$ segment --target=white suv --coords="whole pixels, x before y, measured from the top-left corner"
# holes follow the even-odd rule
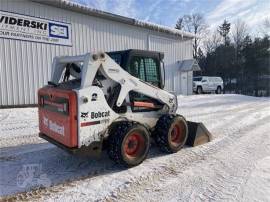
[[[213,77],[203,76],[199,76],[197,77],[193,77],[193,91],[198,94],[200,94],[206,92],[214,92],[217,94],[221,94],[223,90],[223,81],[221,77]]]

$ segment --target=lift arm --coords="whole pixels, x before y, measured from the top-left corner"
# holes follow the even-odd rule
[[[64,71],[63,70],[63,66],[67,63],[72,62],[83,62],[81,74],[81,89],[92,85],[94,79],[98,70],[106,77],[111,79],[121,85],[120,93],[116,103],[117,107],[121,106],[130,91],[134,91],[145,95],[158,100],[162,103],[168,106],[170,113],[175,113],[178,106],[177,99],[176,95],[170,93],[166,91],[141,80],[133,76],[127,72],[116,63],[110,56],[105,53],[92,54],[88,53],[88,54],[82,56],[60,57],[56,58],[53,65],[54,73],[52,79],[53,83],[58,83],[61,76],[60,72]]]

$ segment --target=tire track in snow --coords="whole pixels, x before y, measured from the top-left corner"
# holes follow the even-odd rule
[[[204,196],[199,198],[204,201],[210,198],[216,201],[237,201],[241,200],[240,196],[243,188],[250,174],[254,168],[255,164],[254,163],[259,159],[265,156],[270,155],[270,152],[266,152],[268,147],[268,151],[270,151],[269,139],[267,123],[262,126],[257,128],[250,131],[237,142],[233,145],[224,151],[220,151],[213,159],[210,159],[209,167],[211,167],[212,171],[212,179],[210,183],[205,185],[204,190],[195,194],[198,196]],[[232,152],[231,155],[224,155],[225,152]],[[259,131],[260,135],[254,137],[253,134],[256,133],[257,135]],[[249,142],[253,142],[252,146]],[[201,170],[205,167],[201,166]],[[219,168],[223,167],[223,169]]]
[[[243,103],[230,106],[224,107],[226,106],[221,105],[218,107],[211,107],[211,112],[206,112],[210,110],[209,109],[205,109],[201,111],[194,111],[190,112],[190,110],[187,110],[181,106],[180,105],[178,111],[186,115],[187,116],[193,117],[194,116],[200,116],[204,117],[208,115],[213,115],[213,113],[224,113],[235,112],[239,111],[243,109],[247,109],[248,107],[252,107],[255,103],[256,105],[259,103],[251,102],[246,102],[248,103]],[[263,102],[259,104],[261,105],[265,105],[265,103]],[[209,106],[208,108],[210,108]]]
[[[242,113],[253,112],[259,108],[262,108],[269,107],[269,103],[262,103],[254,105],[254,103],[250,103],[248,104],[243,106],[239,106],[236,108],[231,108],[224,110],[219,110],[214,112],[208,113],[202,113],[198,112],[197,114],[191,114],[188,112],[183,112],[182,115],[184,115],[189,120],[198,121],[202,122],[202,120],[208,121],[209,120],[215,120],[216,122],[220,121],[220,118],[227,118],[231,116],[235,117],[235,113],[239,114],[240,112]]]

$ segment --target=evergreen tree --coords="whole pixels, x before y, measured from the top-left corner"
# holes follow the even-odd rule
[[[230,25],[231,25],[227,20],[223,20],[225,21],[218,27],[218,31],[223,38],[224,40],[224,45],[227,46],[229,45],[230,41],[228,34],[229,34],[230,30]]]
[[[254,42],[251,41],[250,37],[246,37],[245,41],[245,45],[243,50],[243,54],[245,59],[244,66],[244,75],[246,87],[245,90],[247,92],[251,92],[252,96],[254,91],[255,96],[259,96],[258,92],[261,88],[262,89],[266,90],[269,95],[269,90],[270,86],[269,79],[264,81],[263,80],[264,76],[266,75],[270,76],[270,39],[267,35],[263,38],[255,38]]]

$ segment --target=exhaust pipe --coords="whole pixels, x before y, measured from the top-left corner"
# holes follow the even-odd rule
[[[195,122],[187,121],[188,125],[188,137],[186,143],[186,145],[194,147],[195,146],[196,146],[210,142],[212,140],[212,136],[211,134],[204,125],[204,124],[200,122],[200,123]]]

